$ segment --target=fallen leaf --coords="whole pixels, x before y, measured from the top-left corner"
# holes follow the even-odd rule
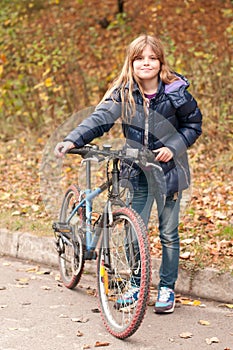
[[[17,281],[17,282],[22,285],[28,285],[29,279],[27,278],[20,278],[15,280]]]
[[[53,85],[53,81],[51,77],[47,77],[49,78],[45,79],[44,84],[46,87],[51,87]]]
[[[182,298],[178,300],[182,303],[181,304],[185,305],[196,306],[200,306],[201,304],[202,303],[198,300],[193,300],[184,298],[183,300]]]
[[[90,310],[94,313],[100,313],[100,312],[99,308],[95,308]]]
[[[183,259],[189,259],[189,258],[191,254],[190,252],[185,252],[181,254],[180,253],[180,258]]]
[[[90,349],[92,347],[90,345],[86,345],[86,344],[82,346],[82,350]]]
[[[96,294],[96,290],[95,289],[87,288],[86,291],[87,294],[93,296],[97,295]]]
[[[28,283],[24,284],[18,283],[15,285],[15,287],[20,288],[27,288],[28,287]]]
[[[48,286],[41,286],[41,289],[46,290],[50,290],[52,289]]]
[[[20,216],[21,214],[21,212],[17,210],[17,211],[12,212],[12,214],[10,215],[15,216]]]
[[[192,243],[194,240],[193,238],[189,238],[181,240],[181,244],[187,244],[187,245]]]
[[[208,307],[204,304],[199,305],[200,308],[204,308]]]
[[[127,313],[130,314],[132,312],[132,308],[130,306],[126,306],[121,308],[118,310],[122,313],[126,313],[125,314]]]
[[[188,332],[184,332],[179,335],[181,338],[187,339],[192,337],[194,335],[192,333]]]
[[[36,274],[41,275],[48,275],[52,272],[49,270],[45,270],[43,271],[37,271]]]
[[[96,347],[108,346],[111,344],[108,342],[102,342],[96,341],[95,346]]]
[[[34,212],[38,212],[40,210],[40,206],[36,204],[33,204],[31,207]]]
[[[211,338],[206,338],[206,342],[209,346],[210,345],[213,343],[219,343],[219,339],[217,337],[213,337]]]
[[[217,306],[222,307],[226,307],[232,309],[233,309],[233,304],[221,304]]]
[[[210,322],[205,320],[199,320],[198,323],[202,325],[206,326],[210,325]]]
[[[221,212],[216,212],[216,217],[219,219],[223,220],[227,218],[227,215]]]
[[[11,194],[12,193],[4,193],[2,194],[1,194],[0,198],[3,202],[4,201],[10,198]]]
[[[79,317],[81,318],[71,318],[71,321],[74,322],[86,323],[90,320],[89,319],[84,317]]]
[[[82,332],[78,330],[76,335],[79,337],[83,336],[83,333]]]
[[[58,274],[55,276],[55,280],[61,282],[61,279],[60,274]]]
[[[26,272],[31,273],[33,273],[39,271],[40,267],[41,266],[35,266],[37,267],[33,267],[26,269]]]

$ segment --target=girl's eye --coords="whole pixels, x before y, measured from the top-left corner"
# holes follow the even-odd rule
[[[141,56],[139,56],[135,58],[134,61],[138,60],[142,60],[145,59]],[[156,56],[152,56],[148,58],[152,60],[157,60],[157,57]]]

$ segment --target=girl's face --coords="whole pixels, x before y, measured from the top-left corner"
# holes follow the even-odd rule
[[[137,78],[142,81],[147,80],[157,80],[160,69],[160,63],[151,47],[152,46],[147,45],[143,50],[141,54],[134,59],[133,63],[133,67],[134,73]]]

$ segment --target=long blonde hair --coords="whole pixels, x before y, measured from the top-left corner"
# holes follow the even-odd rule
[[[127,104],[127,111],[129,111],[130,109],[131,117],[135,114],[136,107],[135,102],[133,96],[133,90],[135,81],[138,85],[143,97],[144,97],[143,90],[140,83],[134,73],[133,67],[133,63],[135,59],[139,56],[148,44],[152,49],[159,60],[161,65],[159,74],[160,78],[165,84],[169,84],[178,79],[174,73],[171,70],[165,58],[165,54],[163,46],[159,38],[145,34],[141,35],[131,42],[127,49],[127,52],[124,64],[120,74],[113,82],[112,84],[105,94],[101,102],[102,102],[108,97],[112,96],[113,92],[117,90],[119,93],[123,104]],[[127,85],[128,92],[126,95],[126,86]],[[126,117],[124,114],[122,117]]]

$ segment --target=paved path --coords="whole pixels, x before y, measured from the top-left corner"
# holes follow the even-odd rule
[[[109,343],[109,345],[98,349],[121,350],[133,350],[137,349],[150,350],[233,350],[233,311],[225,306],[219,306],[219,303],[201,300],[202,307],[178,304],[173,314],[160,316],[153,313],[153,308],[149,306],[144,321],[138,331],[128,340],[122,341],[115,338],[106,331],[102,322],[100,314],[92,311],[98,308],[98,301],[94,294],[96,286],[96,281],[94,276],[90,274],[84,274],[79,286],[73,291],[67,289],[56,279],[59,275],[56,268],[26,262],[22,260],[5,257],[0,257],[0,350],[32,350],[95,349],[96,342]],[[190,333],[190,338],[180,338],[181,333]],[[206,339],[215,339],[218,343],[207,344]],[[208,321],[209,325],[198,324],[200,320]],[[73,322],[78,320],[87,322]]]

